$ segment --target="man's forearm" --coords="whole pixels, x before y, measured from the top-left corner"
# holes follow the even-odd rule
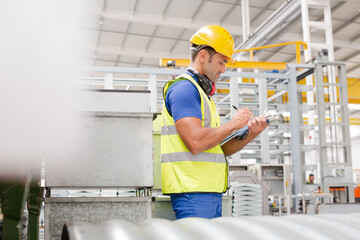
[[[186,146],[189,150],[194,155],[209,149],[217,145],[233,131],[235,130],[234,124],[230,121],[218,128],[211,128],[201,127],[201,119],[196,118],[187,117],[189,118],[185,118],[178,120],[175,124],[176,128],[181,138]]]

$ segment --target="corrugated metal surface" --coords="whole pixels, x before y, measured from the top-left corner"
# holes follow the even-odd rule
[[[174,221],[170,221],[162,219],[152,219],[141,224],[134,224],[124,221],[110,221],[99,224],[79,223],[68,224],[63,235],[63,239],[78,240],[95,240],[99,239],[104,240],[127,239],[158,239],[160,240],[195,239],[275,239],[279,240],[286,239],[318,239],[316,240],[342,239],[346,240],[353,239],[360,239],[360,213],[354,214],[328,214],[311,216],[307,215],[293,215],[284,217],[266,216],[236,217],[219,218],[211,220],[196,218],[190,218]]]

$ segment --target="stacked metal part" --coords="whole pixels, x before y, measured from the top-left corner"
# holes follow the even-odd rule
[[[290,239],[294,240],[311,239],[338,239],[342,240],[359,239],[360,233],[360,213],[355,214],[327,214],[311,216],[307,215],[293,215],[282,217],[268,216],[235,217],[217,218],[212,220],[197,218],[187,218],[175,221],[171,221],[163,219],[150,219],[140,224],[135,224],[121,220],[104,222],[100,224],[80,223],[74,223],[66,225],[63,232],[62,239],[73,240],[113,240],[117,239],[140,240],[169,240],[204,239],[213,240],[224,239],[229,240],[248,239],[257,240],[268,239],[285,240]]]
[[[234,217],[241,216],[258,216],[262,215],[262,191],[260,185],[254,184],[235,182],[231,184],[231,190],[233,197],[233,205],[232,214]]]

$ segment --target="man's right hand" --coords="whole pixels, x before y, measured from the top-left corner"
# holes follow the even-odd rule
[[[235,115],[231,120],[233,122],[235,130],[240,129],[247,125],[250,120],[253,116],[253,115],[249,109],[247,108],[242,108],[238,110]]]

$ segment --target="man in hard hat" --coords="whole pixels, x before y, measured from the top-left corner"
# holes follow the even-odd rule
[[[314,184],[314,174],[310,174],[308,178],[308,182],[305,184]]]
[[[252,119],[252,113],[246,108],[239,109],[231,120],[220,126],[220,118],[215,105],[211,97],[215,91],[215,84],[220,76],[225,70],[225,64],[232,59],[232,55],[234,51],[234,42],[230,33],[221,26],[209,25],[199,29],[190,40],[191,46],[190,51],[191,63],[186,73],[166,83],[163,90],[164,100],[162,113],[161,144],[161,169],[163,194],[170,194],[173,209],[177,219],[188,217],[196,217],[211,218],[220,217],[222,213],[222,194],[227,191],[228,165],[225,156],[229,156],[240,150],[264,130],[267,126],[266,119],[262,116]],[[221,146],[220,143],[234,131],[243,128],[247,124],[249,128],[249,134],[244,140],[233,139]]]

